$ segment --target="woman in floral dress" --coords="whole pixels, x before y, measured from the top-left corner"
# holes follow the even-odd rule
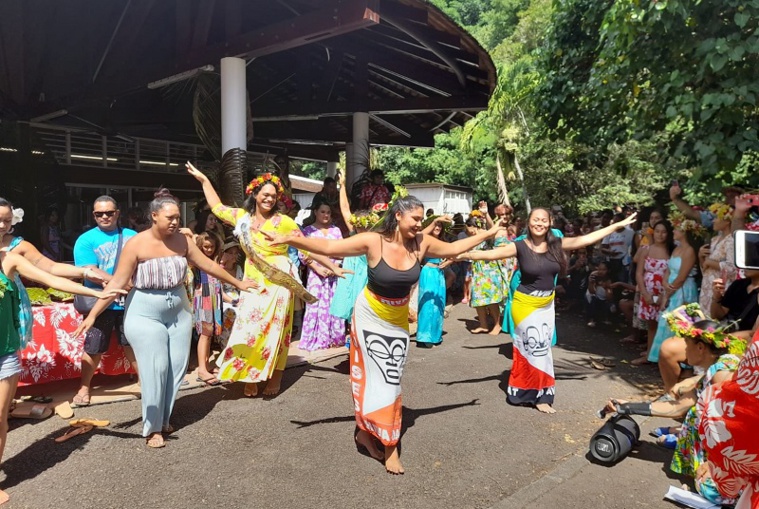
[[[488,333],[492,335],[498,335],[501,330],[501,318],[500,307],[506,296],[500,261],[487,261],[479,260],[472,263],[472,278],[470,306],[476,309],[479,323],[479,327],[475,328],[471,333]],[[479,211],[473,211],[466,223],[468,230],[472,229],[476,234],[485,231],[485,218]],[[473,250],[478,251],[491,249],[488,242],[484,241]],[[492,318],[494,323],[492,330],[488,325],[488,315]]]
[[[632,361],[632,365],[641,365],[648,362],[648,357],[657,329],[660,311],[660,298],[664,290],[664,278],[668,268],[668,262],[673,249],[673,233],[671,224],[667,220],[657,223],[653,232],[653,245],[641,247],[639,254],[639,261],[636,276],[637,286],[641,296],[638,311],[638,318],[647,323],[647,347],[640,357]]]
[[[735,280],[737,271],[734,262],[734,240],[731,234],[732,209],[726,204],[717,203],[708,208],[714,214],[715,218],[713,225],[713,230],[718,233],[711,241],[703,246],[699,251],[699,262],[703,276],[701,286],[701,291],[699,302],[702,309],[710,309],[713,298],[713,281],[720,277],[726,287]]]
[[[308,267],[307,290],[319,300],[306,306],[301,334],[298,346],[301,350],[312,351],[345,345],[345,320],[330,314],[330,307],[335,294],[337,279],[329,270],[315,262],[305,255],[300,255]],[[340,229],[332,223],[331,208],[328,203],[324,202],[317,205],[313,211],[316,221],[303,229],[303,236],[309,237],[333,240],[343,239]],[[332,260],[334,264],[339,260]]]
[[[274,284],[256,266],[249,256],[256,255],[269,265],[278,269],[296,280],[298,275],[288,255],[286,245],[272,246],[262,232],[286,235],[302,235],[298,226],[291,218],[277,212],[277,203],[284,195],[284,189],[278,177],[267,173],[252,180],[246,189],[247,198],[241,209],[224,206],[208,178],[188,162],[188,172],[202,184],[205,196],[215,215],[224,222],[235,227],[235,232],[246,255],[244,271],[245,280],[254,281],[259,285],[257,291],[241,293],[235,322],[226,347],[217,361],[219,372],[217,376],[220,381],[236,381],[247,382],[243,394],[249,398],[258,395],[258,382],[267,382],[263,392],[266,397],[278,395],[291,341],[294,297],[291,287]],[[324,263],[330,265],[328,258]]]

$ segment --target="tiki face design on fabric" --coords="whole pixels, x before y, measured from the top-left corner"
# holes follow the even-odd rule
[[[552,333],[550,327],[545,323],[541,325],[541,329],[535,326],[528,327],[522,334],[522,342],[526,350],[534,357],[539,357],[547,355],[550,345],[552,337]]]
[[[386,383],[393,385],[400,385],[400,379],[407,352],[408,344],[408,337],[397,338],[391,337],[376,333],[363,330],[367,349],[368,356],[376,363],[382,373]]]

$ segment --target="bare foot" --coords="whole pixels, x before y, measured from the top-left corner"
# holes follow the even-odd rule
[[[488,331],[490,330],[485,327],[477,327],[471,331],[471,334],[480,334],[490,332]]]
[[[0,491],[0,505],[1,505],[9,501],[10,498],[8,494],[5,492],[1,490]]]
[[[163,437],[160,433],[156,432],[151,434],[146,440],[146,445],[150,448],[160,448],[165,447],[165,442]]]
[[[502,329],[500,324],[496,324],[493,328],[488,334],[491,335],[496,336],[500,334]]]
[[[405,472],[400,460],[398,451],[396,446],[385,446],[385,463],[386,471],[391,474],[396,475],[403,475]]]
[[[371,457],[379,461],[384,460],[384,453],[378,449],[374,439],[369,433],[363,430],[359,430],[355,436],[355,440],[357,445],[357,448],[366,450]]]
[[[648,360],[647,355],[641,355],[640,357],[630,362],[631,365],[636,366],[640,366],[648,364],[653,364]]]
[[[556,413],[556,411],[551,405],[547,404],[537,404],[535,407],[538,411],[544,413],[548,414],[552,414]]]
[[[245,397],[247,397],[252,398],[257,396],[258,392],[258,387],[256,383],[246,383],[244,389],[243,393]]]
[[[283,375],[283,370],[275,370],[269,381],[264,389],[263,394],[265,396],[276,396],[280,391],[281,384],[281,380]]]
[[[171,424],[169,424],[162,427],[162,433],[168,435],[174,433],[175,429]]]

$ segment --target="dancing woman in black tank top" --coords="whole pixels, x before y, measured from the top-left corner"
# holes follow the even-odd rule
[[[387,472],[394,474],[404,473],[397,449],[401,428],[401,394],[400,381],[409,343],[408,320],[408,303],[411,286],[419,279],[420,260],[425,257],[446,259],[454,257],[474,247],[504,229],[498,225],[483,233],[451,243],[446,243],[422,233],[423,205],[416,197],[408,196],[396,200],[387,212],[385,218],[375,231],[363,233],[341,240],[277,236],[269,237],[273,244],[285,243],[302,250],[339,258],[366,255],[368,262],[368,284],[356,301],[352,323],[350,352],[351,382],[357,425],[355,439],[359,450],[365,449],[373,458],[384,462]],[[377,440],[384,446],[384,452],[378,445]]]
[[[511,404],[532,406],[544,413],[555,413],[553,407],[555,384],[551,347],[555,326],[554,295],[556,274],[566,270],[566,258],[563,251],[580,249],[596,243],[615,230],[633,222],[635,215],[598,231],[580,237],[558,238],[550,230],[551,220],[549,210],[538,208],[532,211],[528,219],[528,234],[526,239],[490,250],[466,253],[458,258],[465,260],[498,260],[517,257],[522,277],[521,282],[514,295],[511,312],[515,327],[512,333],[514,353],[506,400]]]

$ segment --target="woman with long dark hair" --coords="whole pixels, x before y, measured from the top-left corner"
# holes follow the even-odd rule
[[[241,294],[237,309],[237,315],[227,345],[217,361],[219,381],[245,381],[244,396],[255,397],[258,393],[257,383],[267,382],[263,392],[265,396],[274,396],[279,393],[282,376],[286,365],[292,330],[294,299],[293,288],[274,283],[260,270],[251,258],[255,256],[269,266],[290,276],[294,282],[298,277],[297,270],[288,255],[286,246],[274,246],[267,241],[266,233],[302,235],[298,226],[290,217],[278,212],[277,203],[284,195],[284,189],[278,177],[268,173],[253,179],[246,189],[247,196],[242,208],[233,208],[223,204],[208,178],[188,162],[187,167],[189,173],[201,183],[207,201],[216,217],[235,228],[235,233],[246,256],[244,272],[245,281],[253,282],[258,288],[258,292]],[[324,266],[339,272],[327,259],[310,256]]]
[[[184,285],[189,263],[220,280],[234,285],[242,291],[256,287],[255,283],[239,281],[231,276],[215,262],[205,256],[192,240],[179,231],[181,217],[178,200],[166,189],[159,189],[149,207],[152,226],[132,238],[122,249],[116,272],[104,291],[125,288],[132,280],[134,287],[127,299],[124,320],[124,333],[133,349],[138,362],[142,397],[143,433],[148,447],[159,448],[166,446],[163,435],[174,432],[170,419],[177,394],[186,372],[190,354],[192,323],[192,308]],[[90,329],[98,316],[112,303],[112,299],[98,301],[74,334],[79,335]]]
[[[422,202],[411,195],[395,199],[380,224],[371,232],[361,233],[344,240],[330,240],[283,234],[269,236],[273,245],[289,244],[299,249],[332,257],[368,256],[368,283],[355,304],[351,330],[350,359],[351,382],[357,426],[355,438],[358,449],[367,451],[374,458],[384,462],[387,473],[404,474],[397,447],[400,439],[402,406],[401,399],[401,378],[409,344],[408,307],[411,288],[419,278],[423,258],[451,258],[494,236],[502,227],[496,226],[488,231],[451,243],[446,243],[421,232],[424,209]],[[384,446],[384,452],[379,450],[376,439]]]
[[[565,273],[567,269],[567,260],[564,252],[585,248],[598,242],[618,228],[622,228],[635,220],[635,215],[584,236],[567,238],[560,238],[551,231],[551,217],[548,209],[538,208],[532,210],[528,218],[528,232],[526,238],[488,251],[469,252],[459,257],[470,260],[497,260],[516,257],[521,271],[521,280],[513,295],[511,311],[514,324],[513,339],[514,353],[508,388],[507,401],[512,404],[533,406],[542,413],[554,413],[553,405],[555,390],[555,382],[551,348],[555,327],[555,315],[554,304],[556,275]]]

